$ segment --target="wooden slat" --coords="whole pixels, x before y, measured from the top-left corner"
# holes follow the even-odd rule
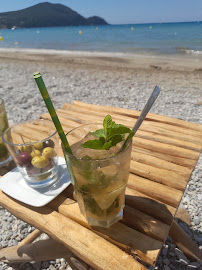
[[[160,153],[156,151],[142,148],[138,147],[133,147],[133,149],[134,153],[138,153],[136,154],[142,153],[152,157],[156,157],[161,159],[162,160],[169,161],[167,162],[172,163],[186,167],[192,170],[193,170],[194,166],[196,165],[196,161],[192,159],[188,159],[171,155]]]
[[[91,110],[104,111],[108,112],[108,113],[112,112],[123,115],[135,117],[135,118],[139,117],[140,113],[139,111],[135,111],[133,110],[115,107],[102,106],[98,105],[94,105],[85,103],[80,101],[74,101],[73,104],[79,107],[89,108],[89,104],[90,106]],[[170,117],[159,115],[150,113],[147,115],[147,119],[160,122],[163,123],[168,123],[176,126],[189,128],[198,131],[202,131],[202,127],[200,125],[188,122]],[[66,106],[66,104],[64,104],[63,107],[64,109]]]
[[[202,142],[202,133],[192,132],[191,131],[192,135],[187,134],[183,132],[183,138],[179,128],[175,131],[169,130],[167,127],[166,129],[161,127],[161,125],[155,126],[155,122],[146,120],[145,119],[140,128],[140,130],[148,131],[149,132],[153,132],[156,134],[162,135],[166,135],[168,137],[178,139],[195,143],[201,146]],[[74,104],[65,104],[62,109],[61,112],[71,112],[71,111],[84,114],[89,115],[89,108],[87,108],[76,106]],[[119,114],[111,113],[112,117],[118,121],[116,122],[121,122],[126,123],[131,127],[133,126],[136,121],[137,120],[132,117],[130,117]],[[106,116],[106,112],[102,111],[98,111],[94,110],[93,112],[93,116],[101,117],[102,119]]]
[[[163,203],[165,203],[176,208],[177,208],[179,204],[183,194],[183,192],[179,190],[161,184],[156,182],[151,181],[133,174],[130,174],[129,177],[128,181],[127,186],[148,196],[158,200]]]
[[[130,206],[131,207],[156,219],[168,225],[171,225],[171,223],[176,212],[176,208],[173,207],[167,204],[161,202],[155,199],[135,190],[128,187],[126,189],[125,195],[126,193],[125,199],[126,205]]]
[[[142,148],[154,151],[168,155],[173,155],[177,157],[181,157],[189,159],[198,160],[199,154],[201,152],[194,151],[180,147],[175,146],[167,144],[149,140],[141,138],[135,137],[133,141],[133,145],[136,147]]]
[[[151,150],[157,150],[160,152],[162,152],[168,154],[173,154],[173,152],[176,156],[183,157],[188,157],[191,159],[197,160],[199,155],[198,151],[195,151],[187,149],[177,146],[161,142],[155,141],[148,139],[138,138],[140,137],[135,136],[133,142],[134,140],[134,145],[137,146]],[[83,119],[85,124],[86,123],[95,122],[94,117],[90,116],[87,118],[84,116],[80,114],[78,118],[79,119]],[[64,117],[65,117],[68,119],[69,119],[69,115],[65,113],[61,112],[61,110],[58,110],[58,114],[59,118]],[[183,140],[181,146],[183,143],[186,144]]]
[[[193,169],[196,163],[196,161],[192,159],[190,159],[179,157],[167,154],[165,155],[164,153],[158,152],[158,148],[157,147],[155,152],[154,149],[150,150],[148,149],[142,148],[135,146],[133,149],[134,152],[143,153],[144,153],[151,156],[157,157],[163,160],[165,160],[175,164],[181,165],[185,167]],[[73,127],[77,127],[79,124],[64,118],[60,117],[60,120],[62,124],[63,128],[66,133],[72,129]],[[45,114],[40,117],[43,119],[48,119],[50,120],[51,118],[49,114]],[[75,126],[72,126],[72,122],[73,124]],[[85,122],[81,122],[83,123],[79,123],[82,124]]]
[[[183,191],[185,188],[186,187],[188,178],[186,176],[180,175],[172,171],[166,170],[167,169],[162,169],[155,167],[131,160],[130,170],[132,173],[137,175],[165,185]]]
[[[139,130],[139,137],[142,133],[142,136],[146,136],[146,132],[150,132],[148,133],[147,133],[147,137],[149,136],[156,139],[163,141],[163,138],[168,139],[166,140],[172,144],[173,143],[180,145],[179,144],[189,147],[193,149],[201,149],[202,138],[202,134],[197,131],[181,128],[177,128],[174,126],[161,123],[148,121],[144,120],[143,124],[142,125]],[[71,106],[69,110],[59,109],[57,110],[57,114],[63,117],[65,117],[77,121],[77,119],[81,119],[86,122],[92,121],[97,122],[102,122],[106,114],[101,112],[97,113],[93,112],[93,114],[88,110],[84,111],[84,110],[73,111],[70,109],[74,106]],[[158,134],[159,127],[160,128],[164,128],[165,131],[176,132],[174,133],[179,135],[182,134],[186,134],[189,138],[192,137],[192,141],[188,141],[182,140],[178,137],[179,138],[171,138],[166,134]],[[118,123],[123,123],[129,127],[132,128],[134,125],[136,121],[130,119],[125,117],[122,117],[115,115],[112,114],[113,119]],[[150,127],[153,127],[154,131],[156,128],[156,132],[151,132]],[[195,139],[198,143],[198,144],[194,141]],[[142,126],[143,128],[145,130],[142,130]],[[154,138],[154,134],[156,135]]]
[[[174,221],[173,222],[173,223],[169,233],[169,235],[172,239],[173,241],[187,257],[195,260],[199,260],[202,261],[202,252],[199,248],[196,243],[194,243],[191,239],[179,225]]]
[[[8,264],[15,263],[21,263],[35,261],[41,261],[52,260],[60,258],[67,258],[74,255],[73,254],[73,253],[68,250],[64,245],[52,239],[47,239],[45,240],[40,240],[34,243],[25,244],[22,246],[18,246],[8,247],[0,250],[0,259],[1,263],[2,261]],[[14,269],[22,269],[20,266]]]
[[[173,171],[188,178],[189,178],[192,171],[191,169],[186,167],[175,164],[150,155],[139,152],[137,154],[136,149],[133,149],[132,153],[131,154],[131,159],[138,162],[143,163],[147,165],[150,165],[154,167],[165,169],[172,171]]]
[[[83,216],[81,214],[77,203],[70,199],[66,199],[61,194],[57,199],[49,203],[49,206],[53,209],[66,216],[89,229],[93,230],[96,233],[102,235],[106,239],[112,243],[116,244],[121,248],[127,251],[129,250],[132,255],[152,265],[153,265],[156,257],[159,251],[162,246],[162,242],[153,239],[147,235],[141,233],[134,229],[132,229],[125,225],[118,222],[114,224],[109,228],[95,227],[90,227]],[[165,224],[161,223],[162,227],[160,231],[161,238],[164,238],[165,234],[168,233],[168,228]],[[157,226],[152,226],[151,222],[147,225],[153,228],[151,231],[157,236]],[[138,229],[144,231],[145,227],[141,226],[141,223],[137,221],[138,225],[135,224],[136,227],[140,226]],[[146,251],[143,243],[146,241],[147,243],[147,249]],[[149,220],[151,221],[151,218]]]
[[[164,135],[163,136],[152,132],[150,131],[144,131],[140,129],[139,129],[136,134],[135,136],[138,137],[153,140],[158,142],[162,142],[164,143],[173,145],[181,147],[188,149],[199,151],[201,150],[201,146],[200,144],[196,144],[192,142],[185,142],[184,140],[172,138]]]
[[[157,134],[165,136],[176,139],[179,139],[187,142],[191,142],[199,145],[200,147],[202,143],[202,139],[198,136],[194,136],[186,134],[183,134],[183,137],[182,134],[182,133],[174,131],[169,130],[161,127],[162,126],[157,126],[151,124],[153,123],[152,121],[150,125],[144,124],[144,122],[143,122],[140,128],[141,130],[145,131],[149,131],[154,133]]]
[[[51,211],[48,207],[36,208],[25,205],[12,200],[1,191],[0,192],[0,204],[14,215],[28,223],[33,225],[46,233],[56,240],[61,242],[82,260],[83,260],[95,269],[107,269],[114,270],[121,269],[135,270],[139,269],[142,270],[146,268],[143,266],[126,253],[117,247],[91,231],[82,226],[76,222],[62,215],[55,211]]]
[[[172,155],[173,154],[178,157],[183,157],[195,160],[197,160],[199,156],[199,152],[172,145],[154,141],[146,139],[140,138],[139,138],[135,136],[133,144],[136,147],[144,148],[150,150],[158,152]],[[67,126],[68,121],[66,124],[65,124],[65,120],[61,123],[63,124]],[[88,122],[87,120],[80,123],[83,124]],[[61,119],[61,113],[58,113],[59,118]],[[94,119],[90,118],[89,117],[89,122],[90,120],[92,121]],[[68,120],[68,116],[64,116],[67,117]]]
[[[170,226],[165,224],[162,222],[131,207],[125,205],[124,210],[124,215],[122,221],[121,219],[121,223],[125,224],[130,227],[151,237],[154,239],[164,242],[165,241],[169,231]]]
[[[167,130],[168,130],[181,133],[184,134],[190,135],[194,137],[199,137],[201,140],[201,136],[202,136],[200,131],[197,131],[192,129],[188,127],[187,128],[181,127],[177,127],[171,124],[160,123],[158,122],[152,122],[153,125],[157,127],[161,127]],[[149,121],[145,121],[145,124],[149,126],[150,124],[150,122]]]

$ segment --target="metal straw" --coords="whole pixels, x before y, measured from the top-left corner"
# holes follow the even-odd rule
[[[136,122],[133,128],[132,127],[133,134],[129,134],[124,143],[120,151],[124,150],[126,147],[129,141],[130,141],[137,131],[148,113],[153,105],[156,99],[160,93],[160,88],[157,86],[156,86],[153,91],[145,106]]]
[[[70,147],[60,122],[53,105],[47,90],[41,75],[40,72],[37,72],[33,74],[38,87],[41,94],[48,110],[53,122],[58,133],[63,144],[64,148],[69,154],[73,154]]]

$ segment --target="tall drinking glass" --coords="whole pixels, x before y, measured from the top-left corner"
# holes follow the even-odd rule
[[[4,166],[11,160],[11,156],[10,156],[9,152],[6,147],[2,140],[2,134],[8,127],[8,122],[3,99],[0,98],[0,167],[3,166]]]
[[[90,132],[102,128],[102,125],[94,124],[89,125],[84,125],[74,129],[67,134],[67,139],[70,144],[73,154],[72,156],[63,149],[68,166],[69,172],[81,213],[84,215],[89,225],[95,226],[108,227],[122,218],[125,199],[125,190],[130,170],[131,150],[132,144],[131,140],[124,151],[120,152],[119,151],[123,143],[120,143],[115,147],[108,150],[97,150],[84,148],[80,145],[87,141],[95,138]]]

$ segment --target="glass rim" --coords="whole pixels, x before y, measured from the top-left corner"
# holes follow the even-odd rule
[[[120,151],[118,152],[114,155],[110,157],[99,159],[90,159],[90,161],[100,161],[109,160],[114,158],[123,153],[128,149],[129,145],[131,145],[132,141],[132,138],[128,143],[125,149],[120,152]],[[84,124],[79,126],[72,129],[64,135],[66,135],[66,136],[70,133],[74,131],[76,129],[81,128],[85,126],[98,125],[102,125],[102,123],[93,123],[91,124]],[[64,152],[64,153],[71,157],[73,157],[78,160],[85,160],[85,161],[88,159],[84,158],[80,158],[73,155],[69,153],[65,150],[62,141],[61,143],[62,148]],[[71,146],[70,147],[71,149]]]
[[[22,124],[29,123],[35,121],[43,122],[41,121],[47,122],[45,121],[50,122],[52,122],[53,126],[54,126],[53,122],[51,120],[47,119],[35,119],[33,120],[29,120],[25,121],[15,124],[10,127],[7,128],[2,134],[2,139],[4,143],[12,146],[27,146],[39,143],[49,139],[53,137],[57,132],[57,130],[49,136],[41,140],[36,141],[28,143],[24,143],[20,144],[8,142],[5,138],[5,135],[8,131],[17,126],[24,125]]]
[[[0,106],[4,105],[4,101],[0,96]]]

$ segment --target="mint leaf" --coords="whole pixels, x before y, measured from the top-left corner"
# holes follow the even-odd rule
[[[105,142],[102,149],[104,150],[108,150],[111,146],[111,143],[109,142]]]
[[[112,117],[109,115],[108,115],[104,118],[103,125],[105,132],[107,132],[107,129],[111,128],[112,124],[113,124]]]
[[[88,141],[81,145],[81,146],[85,148],[96,149],[103,149],[104,143],[100,140],[90,140]]]
[[[126,127],[121,125],[122,126],[120,126],[113,128],[109,129],[108,132],[108,139],[112,138],[113,136],[120,135],[128,133],[132,132],[131,131],[130,129]]]
[[[97,137],[99,137],[106,138],[106,134],[104,129],[98,129],[97,131],[93,132],[91,132],[91,134]]]
[[[122,127],[126,127],[122,124],[117,124],[114,122],[113,121],[112,128]]]
[[[90,140],[81,145],[82,147],[86,148],[102,150],[107,150],[111,148],[112,147],[116,146],[116,144],[124,140],[125,138],[125,134],[129,133],[130,137],[130,139],[133,137],[134,133],[127,127],[121,124],[116,124],[113,120],[112,122],[112,118],[109,114],[104,118],[103,125],[104,129],[99,129],[90,133],[99,138],[98,140]]]
[[[104,214],[102,209],[99,206],[94,199],[90,194],[89,192],[88,195],[84,196],[83,197],[84,204],[86,209],[94,214],[98,216],[102,216]]]
[[[123,136],[121,135],[116,135],[112,138],[111,143],[111,145],[112,147],[115,146],[117,146],[115,145],[124,140]]]

